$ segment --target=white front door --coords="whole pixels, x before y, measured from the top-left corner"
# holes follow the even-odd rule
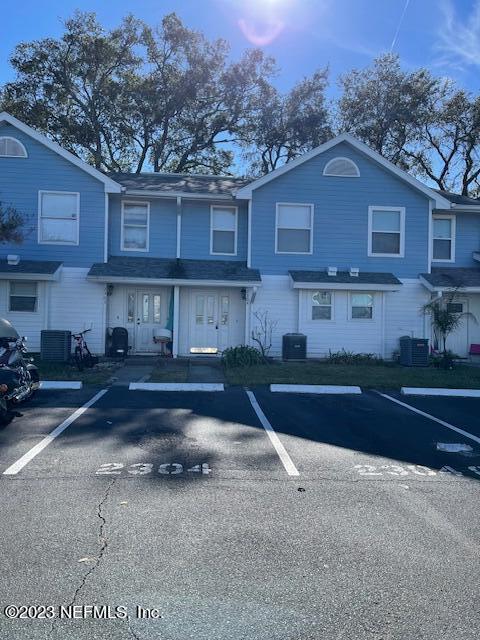
[[[135,353],[141,353],[160,352],[160,345],[155,343],[153,339],[157,329],[162,325],[162,306],[168,301],[162,300],[162,294],[157,292],[137,290],[136,295],[135,339]]]
[[[447,337],[446,346],[448,350],[461,357],[465,357],[468,355],[469,347],[469,318],[468,315],[461,318],[459,327]],[[468,313],[469,309],[468,298],[455,298],[453,302],[447,303],[451,312],[455,312],[459,314],[464,313]],[[443,348],[441,344],[439,348]]]
[[[190,353],[219,353],[229,345],[230,311],[230,296],[228,292],[211,290],[193,291],[191,295],[190,324]]]

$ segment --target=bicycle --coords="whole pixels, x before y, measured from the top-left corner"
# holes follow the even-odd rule
[[[83,371],[84,368],[92,368],[95,364],[95,358],[91,353],[87,345],[84,335],[92,329],[87,329],[83,331],[76,334],[72,334],[72,339],[76,341],[76,344],[74,352],[74,357],[75,363],[79,371]]]

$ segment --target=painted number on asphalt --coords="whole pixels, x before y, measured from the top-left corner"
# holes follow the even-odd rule
[[[432,477],[441,474],[443,475],[448,474],[456,476],[463,476],[462,471],[446,465],[439,469],[438,471],[422,465],[399,465],[391,464],[377,466],[368,464],[358,464],[353,467],[359,475],[366,477],[393,476],[405,476],[412,474],[419,476]],[[480,477],[480,466],[469,466],[467,469]]]
[[[170,475],[174,476],[184,473],[196,473],[200,475],[209,475],[212,471],[207,463],[198,464],[186,469],[182,464],[174,462],[175,463],[164,463],[155,468],[153,463],[137,463],[125,466],[123,463],[106,463],[101,465],[96,472],[96,475],[119,475],[123,473],[134,476],[139,475],[147,475],[153,473],[157,473],[163,475]]]

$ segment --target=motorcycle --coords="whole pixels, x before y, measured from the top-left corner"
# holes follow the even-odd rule
[[[33,396],[35,392],[40,386],[39,372],[37,367],[27,357],[26,338],[19,335],[13,326],[8,320],[0,319],[0,421],[8,420],[13,406],[24,401]]]

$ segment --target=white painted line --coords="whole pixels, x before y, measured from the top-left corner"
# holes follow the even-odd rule
[[[362,392],[359,386],[324,385],[277,384],[276,384],[270,384],[270,392],[294,393],[317,394],[361,394]]]
[[[267,434],[281,461],[288,475],[293,476],[299,476],[299,473],[293,462],[277,435],[267,418],[260,407],[252,391],[246,389],[246,392],[251,404]]]
[[[129,390],[150,391],[192,391],[213,392],[224,391],[224,383],[149,383],[131,382],[129,386]]]
[[[77,390],[82,388],[82,381],[40,381],[40,389],[48,390],[51,389],[72,389]]]
[[[442,451],[454,453],[470,452],[474,450],[471,446],[464,443],[445,443],[437,442],[437,447],[436,445],[437,450]]]
[[[42,440],[25,454],[18,460],[4,471],[2,475],[15,475],[21,470],[35,457],[44,449],[70,425],[82,415],[85,411],[99,400],[103,395],[107,393],[108,389],[104,389],[99,392],[81,407],[79,408]]]
[[[438,423],[445,427],[454,431],[480,444],[480,438],[462,429],[455,426],[432,415],[422,411],[408,404],[398,400],[386,394],[377,391],[376,393],[385,398],[411,411],[429,419]]]
[[[458,389],[436,388],[426,388],[406,387],[402,387],[401,390],[402,395],[411,395],[434,396],[459,397],[469,397],[480,398],[480,389]]]

